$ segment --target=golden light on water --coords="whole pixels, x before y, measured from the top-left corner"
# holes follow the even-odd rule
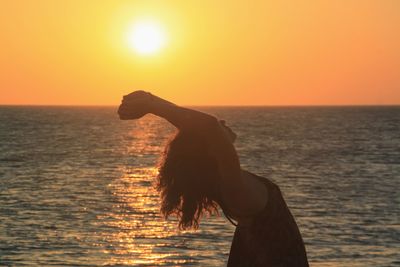
[[[157,172],[157,168],[133,168],[127,168],[124,176],[114,181],[108,186],[116,200],[110,213],[99,219],[106,219],[106,226],[112,231],[104,233],[104,238],[108,244],[114,244],[114,246],[106,249],[102,252],[115,255],[106,264],[130,264],[134,265],[141,264],[158,264],[174,256],[162,250],[162,240],[176,234],[176,224],[173,220],[167,221],[162,218],[159,214],[159,196],[152,184],[155,178]],[[149,240],[159,240],[156,242],[149,242]]]
[[[166,44],[167,39],[165,31],[161,25],[155,21],[151,20],[142,20],[134,23],[130,28],[127,33],[127,38],[129,46],[136,51],[139,55],[151,55],[159,52]]]
[[[176,265],[187,264],[187,260],[179,258],[179,252],[172,252],[166,248],[168,244],[167,240],[173,236],[177,235],[177,223],[175,219],[165,220],[160,215],[159,209],[160,201],[159,194],[155,188],[154,185],[158,171],[157,167],[137,166],[131,166],[127,164],[122,171],[121,177],[112,181],[107,187],[113,198],[113,207],[108,213],[98,218],[102,225],[111,230],[102,233],[106,244],[114,244],[103,249],[103,252],[111,256],[107,261],[107,265],[159,265],[167,262]],[[150,154],[160,154],[162,150],[161,144],[154,141],[156,135],[159,130],[157,127],[147,127],[145,126],[157,124],[157,120],[151,120],[146,118],[135,122],[135,126],[128,135],[132,137],[126,151],[128,155],[145,157]]]

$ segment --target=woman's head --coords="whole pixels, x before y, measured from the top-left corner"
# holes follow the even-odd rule
[[[172,214],[177,214],[179,221],[179,226],[182,228],[198,227],[199,219],[204,212],[209,213],[217,212],[217,206],[216,202],[217,196],[218,167],[216,162],[208,153],[207,145],[204,139],[195,134],[196,133],[179,131],[168,144],[165,150],[159,170],[157,189],[160,191],[162,200],[161,207],[161,211],[166,218]]]

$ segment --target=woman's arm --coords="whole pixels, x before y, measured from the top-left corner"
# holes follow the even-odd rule
[[[211,124],[217,123],[217,119],[211,115],[178,106],[163,99],[143,91],[136,91],[123,97],[122,103],[118,111],[121,119],[137,119],[148,113],[151,113],[167,120],[177,128],[180,130],[200,130],[203,126],[207,127]]]
[[[212,156],[217,160],[221,177],[221,195],[227,207],[237,214],[251,214],[260,211],[265,205],[265,201],[260,200],[260,195],[254,192],[254,187],[242,178],[240,164],[236,151],[227,134],[223,129],[216,118],[208,114],[175,105],[165,100],[142,91],[136,91],[129,95],[125,96],[119,110],[120,119],[136,119],[148,113],[151,113],[167,120],[180,130],[192,131],[202,135],[206,139]]]

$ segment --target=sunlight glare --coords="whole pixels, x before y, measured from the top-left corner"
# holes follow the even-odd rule
[[[138,54],[143,55],[150,55],[155,53],[165,46],[166,42],[166,36],[164,31],[161,26],[157,23],[153,21],[140,21],[134,24],[133,24],[128,33],[128,40],[129,46],[135,50]]]

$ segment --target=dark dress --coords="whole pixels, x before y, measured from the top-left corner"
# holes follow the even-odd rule
[[[228,263],[228,267],[254,267],[263,266],[267,267],[272,266],[276,267],[309,266],[303,241],[297,225],[284,200],[281,192],[278,186],[264,177],[255,176],[264,183],[268,191],[268,201],[266,207],[252,219],[252,223],[248,226],[237,226],[235,232],[230,252]]]

